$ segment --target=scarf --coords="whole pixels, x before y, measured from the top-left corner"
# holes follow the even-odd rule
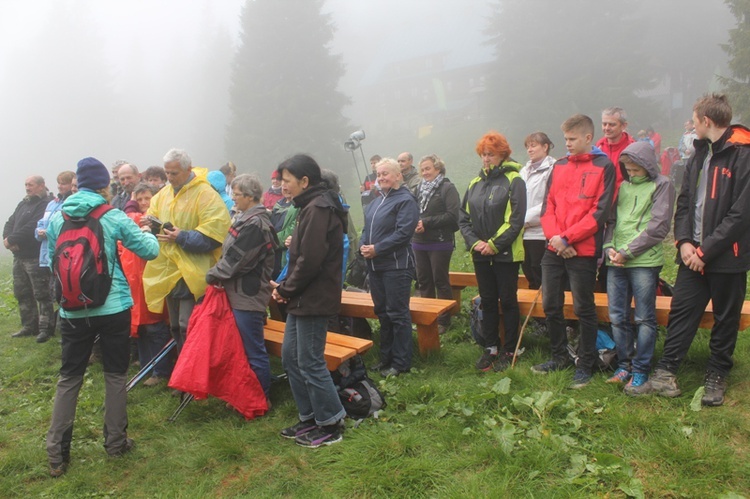
[[[437,188],[444,178],[444,174],[439,174],[433,181],[429,181],[422,180],[419,185],[419,193],[420,213],[424,213],[430,200]]]

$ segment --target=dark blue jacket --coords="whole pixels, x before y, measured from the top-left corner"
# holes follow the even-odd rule
[[[379,271],[414,268],[414,257],[410,242],[419,219],[419,209],[415,198],[406,185],[402,184],[399,189],[390,189],[388,193],[374,200],[365,209],[365,224],[360,243],[362,245],[374,244],[376,257],[367,261],[368,271]]]

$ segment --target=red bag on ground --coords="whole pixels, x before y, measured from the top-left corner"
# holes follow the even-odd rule
[[[204,399],[211,395],[227,402],[248,419],[263,415],[268,411],[267,401],[263,390],[255,374],[249,366],[240,335],[225,290],[214,286],[208,286],[203,302],[195,307],[189,321],[186,340],[174,369],[168,387],[192,394],[196,400]]]

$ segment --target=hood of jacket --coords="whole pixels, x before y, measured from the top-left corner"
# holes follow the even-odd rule
[[[482,180],[486,180],[489,178],[494,178],[503,175],[507,172],[511,171],[517,173],[521,171],[522,165],[510,159],[511,160],[505,160],[501,165],[497,166],[491,166],[489,170],[481,169],[478,176]]]
[[[339,195],[320,183],[309,188],[293,198],[293,205],[301,210],[308,204],[317,198],[321,198],[317,202],[317,206],[330,209],[338,216],[342,223],[344,234],[348,231],[347,215],[348,209],[343,204]]]
[[[660,173],[660,170],[657,161],[654,148],[650,143],[643,141],[639,141],[631,144],[626,147],[620,155],[619,166],[623,179],[630,179],[621,157],[626,154],[632,161],[646,170],[648,175],[651,180],[655,180]]]
[[[93,191],[87,189],[83,189],[66,198],[62,206],[62,211],[72,217],[80,217],[86,215],[99,205],[106,203],[106,200],[99,194]]]
[[[212,185],[213,188],[219,192],[224,192],[227,184],[225,175],[220,171],[217,170],[208,172],[207,177],[208,182]]]

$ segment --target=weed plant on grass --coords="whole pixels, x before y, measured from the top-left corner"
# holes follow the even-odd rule
[[[129,394],[129,435],[137,441],[133,452],[120,459],[108,459],[102,447],[103,378],[100,365],[90,366],[80,396],[69,472],[59,480],[48,479],[44,441],[51,411],[60,354],[58,337],[40,346],[31,338],[11,339],[9,334],[20,325],[11,298],[8,262],[0,259],[0,494],[9,497],[463,497],[750,497],[750,422],[750,341],[747,333],[740,334],[725,406],[695,411],[691,407],[692,394],[701,386],[708,350],[708,332],[700,330],[678,378],[685,395],[676,399],[626,397],[619,387],[604,383],[605,375],[596,375],[590,386],[577,391],[567,389],[572,372],[561,372],[543,376],[532,374],[528,367],[548,357],[548,340],[532,333],[525,336],[525,351],[515,369],[500,373],[479,374],[473,366],[481,350],[470,341],[466,311],[454,319],[439,354],[416,359],[411,374],[379,381],[389,406],[375,419],[367,419],[355,429],[350,421],[342,443],[316,450],[304,449],[280,437],[277,432],[298,418],[288,385],[280,381],[272,386],[273,410],[265,417],[248,422],[217,399],[191,403],[174,424],[166,421],[179,403],[164,387],[138,387]],[[454,269],[472,270],[462,251],[455,252]],[[377,347],[365,357],[370,365],[377,359]],[[279,359],[272,359],[273,372],[281,372]],[[467,288],[463,304],[475,292]],[[664,334],[657,345],[658,359]],[[2,314],[3,306],[14,313]]]

